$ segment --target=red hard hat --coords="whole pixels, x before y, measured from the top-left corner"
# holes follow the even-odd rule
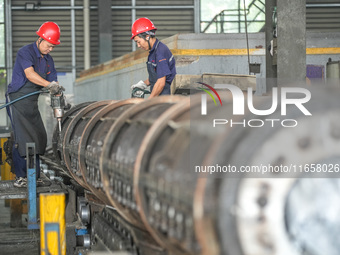
[[[58,25],[56,23],[48,21],[42,24],[36,33],[38,35],[42,38],[49,42],[53,44],[58,45],[60,44],[60,29]]]
[[[136,20],[133,24],[131,29],[132,35],[131,40],[137,35],[141,33],[146,32],[152,30],[157,30],[157,29],[154,25],[150,19],[143,17],[145,18],[140,18]]]

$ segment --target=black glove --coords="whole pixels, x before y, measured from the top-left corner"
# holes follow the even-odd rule
[[[60,92],[65,91],[65,88],[57,83],[58,82],[53,81],[51,82],[50,82],[46,88],[49,90],[50,94],[54,95],[57,94],[62,93]]]

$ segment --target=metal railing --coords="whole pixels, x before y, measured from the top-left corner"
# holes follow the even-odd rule
[[[201,21],[201,33],[238,33],[245,32],[245,16],[244,14],[246,10],[247,20],[248,32],[258,32],[264,27],[265,20],[261,18],[261,14],[265,14],[265,3],[260,0],[254,0],[249,4],[247,9],[241,8],[241,1],[239,1],[239,9],[227,9],[223,10],[219,13],[210,21]]]

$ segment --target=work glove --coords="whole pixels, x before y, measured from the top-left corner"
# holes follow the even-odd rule
[[[65,91],[65,88],[57,83],[58,82],[53,81],[49,83],[46,88],[49,90],[50,94],[54,95],[57,94],[62,93],[60,92]]]
[[[132,91],[136,88],[142,89],[143,90],[147,89],[148,86],[143,82],[145,81],[140,80],[138,83],[131,86],[131,91]]]

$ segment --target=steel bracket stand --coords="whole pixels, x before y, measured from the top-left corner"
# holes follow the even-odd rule
[[[39,229],[39,225],[37,222],[37,198],[36,177],[37,176],[36,169],[36,162],[35,147],[35,143],[27,143],[26,146],[26,153],[27,175],[27,180],[28,186],[27,184],[28,192],[28,223],[27,228],[30,229]]]

